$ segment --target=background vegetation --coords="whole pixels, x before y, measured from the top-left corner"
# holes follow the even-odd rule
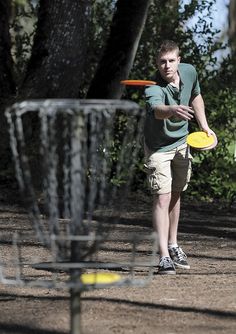
[[[2,161],[0,165],[2,182],[8,178],[11,165],[8,150],[8,139],[3,116],[5,106],[19,99],[30,98],[66,97],[85,98],[116,98],[131,99],[144,106],[142,89],[123,89],[118,81],[127,77],[135,79],[151,79],[155,69],[155,56],[158,46],[163,39],[175,39],[181,47],[182,62],[191,62],[197,69],[206,106],[206,110],[209,123],[218,136],[219,143],[216,149],[208,152],[194,152],[195,159],[192,182],[185,197],[211,201],[215,200],[232,203],[236,197],[236,179],[234,150],[235,144],[236,79],[235,52],[235,1],[230,2],[229,20],[230,28],[219,32],[213,25],[214,15],[212,11],[215,0],[205,1],[193,0],[184,5],[183,1],[133,0],[127,1],[101,0],[81,1],[80,8],[76,0],[66,0],[36,1],[25,0],[17,1],[0,0],[0,5],[3,9],[2,13],[8,18],[1,30],[4,38],[0,39],[0,58],[7,58],[8,73],[4,75],[2,66],[0,66],[0,77],[3,88],[0,95],[2,124],[1,129],[2,142],[0,146]],[[136,176],[133,189],[146,189],[145,176],[142,167],[142,150],[140,145],[140,159],[136,165]],[[6,49],[2,50],[7,41],[11,55],[6,55]],[[195,23],[190,27],[187,23],[195,16]],[[197,125],[192,121],[191,130],[197,129]],[[58,34],[58,25],[64,34]],[[5,30],[8,25],[9,39]]]

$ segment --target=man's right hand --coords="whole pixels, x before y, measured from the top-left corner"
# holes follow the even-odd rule
[[[169,107],[172,113],[172,117],[173,116],[180,119],[185,120],[189,120],[193,119],[194,115],[194,111],[191,107],[183,105],[173,105]]]
[[[169,118],[174,117],[177,119],[186,120],[191,120],[194,116],[194,111],[191,107],[183,105],[159,105],[154,109],[155,111],[155,118],[158,119],[165,119]]]

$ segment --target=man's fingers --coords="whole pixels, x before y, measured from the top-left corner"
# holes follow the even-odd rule
[[[192,114],[194,114],[194,110],[192,109],[193,108],[189,109],[189,112]]]
[[[189,120],[193,118],[194,116],[193,117],[194,112],[191,108],[183,106],[184,107],[180,106],[178,109],[177,114],[178,112],[178,115],[184,119]]]
[[[186,106],[181,106],[183,105],[179,106],[185,111],[191,114],[194,114],[194,111],[192,107]]]

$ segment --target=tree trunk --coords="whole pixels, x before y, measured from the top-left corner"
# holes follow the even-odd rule
[[[229,7],[229,32],[228,30],[229,37],[229,41],[231,49],[232,69],[232,80],[231,84],[235,89],[236,85],[236,67],[235,63],[236,51],[236,0],[230,0]]]
[[[91,0],[40,0],[40,4],[38,16],[38,23],[33,46],[31,58],[29,62],[25,78],[20,93],[20,97],[27,98],[77,98],[78,92],[82,79],[84,67],[84,62],[86,58],[87,40],[91,10]]]
[[[9,31],[10,7],[10,0],[0,0],[0,98],[4,97],[8,97],[13,94],[14,94],[15,90],[15,85],[12,72],[13,65],[13,61],[11,55],[11,43]]]
[[[233,52],[234,50],[234,56],[236,52],[236,0],[231,0],[229,6],[229,34],[230,42]]]
[[[150,0],[117,0],[116,9],[113,19],[111,30],[103,56],[99,64],[97,71],[89,89],[87,96],[89,98],[100,98],[117,99],[121,97],[123,89],[122,85],[120,84],[120,80],[127,79],[133,63],[141,36],[145,23],[150,2]]]

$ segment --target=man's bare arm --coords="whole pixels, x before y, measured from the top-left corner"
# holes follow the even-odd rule
[[[198,124],[200,128],[204,131],[209,135],[210,135],[213,133],[214,133],[209,127],[207,121],[205,111],[205,106],[204,101],[201,94],[200,94],[193,98],[193,99],[191,102],[191,106],[192,106],[194,110],[194,114]]]

